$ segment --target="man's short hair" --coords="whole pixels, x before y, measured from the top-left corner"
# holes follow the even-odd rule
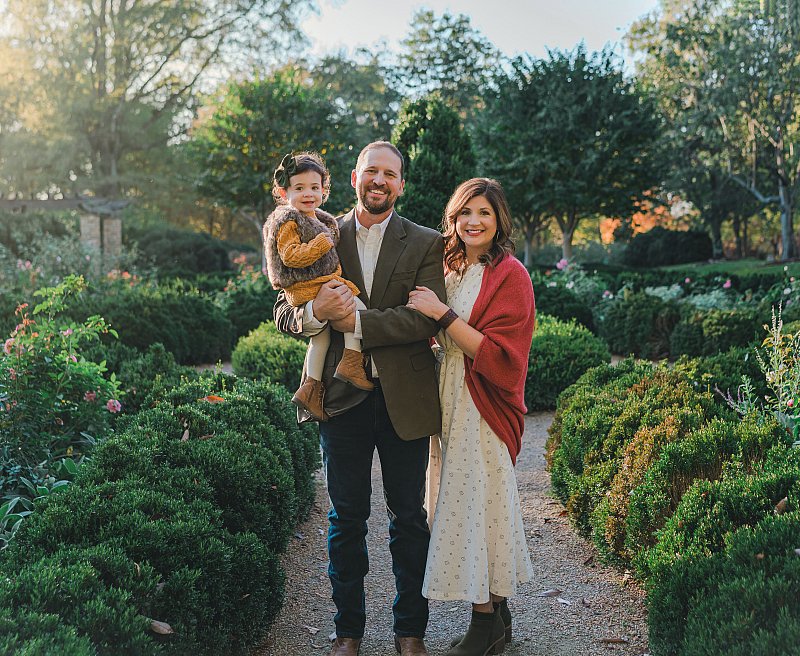
[[[359,154],[356,165],[356,169],[359,170],[362,164],[367,152],[380,148],[385,148],[391,151],[399,158],[401,163],[400,178],[402,181],[404,177],[405,162],[402,154],[396,146],[388,141],[381,140],[369,143],[363,148]]]

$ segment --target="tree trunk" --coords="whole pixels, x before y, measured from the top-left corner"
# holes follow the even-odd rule
[[[781,260],[787,260],[797,257],[797,249],[794,237],[792,197],[791,190],[784,183],[783,179],[779,177],[779,189],[781,213],[781,231],[782,243]]]
[[[749,223],[749,217],[743,217],[742,222],[742,257],[744,258],[749,257],[750,252],[749,249],[749,237],[748,233]]]
[[[533,242],[536,230],[530,221],[526,227],[525,234],[524,263],[526,267],[530,268],[533,264]]]
[[[572,229],[564,229],[562,232],[562,254],[563,258],[570,262],[572,261],[573,253],[572,242],[574,234],[574,228]]]
[[[741,219],[738,214],[734,213],[732,220],[732,224],[735,240],[735,256],[738,260],[744,257],[744,250],[742,240],[742,230]]]
[[[712,259],[720,259],[724,258],[724,253],[721,235],[721,221],[720,217],[715,216],[708,222],[710,228],[712,239]]]

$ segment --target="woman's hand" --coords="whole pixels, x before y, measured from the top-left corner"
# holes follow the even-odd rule
[[[449,307],[440,301],[436,294],[429,288],[422,286],[417,286],[416,289],[410,292],[407,306],[416,310],[427,317],[437,320],[447,313]]]

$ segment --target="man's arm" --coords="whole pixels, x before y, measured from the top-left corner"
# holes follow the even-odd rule
[[[280,332],[306,337],[316,335],[326,326],[328,321],[343,318],[353,313],[355,309],[355,300],[348,286],[336,280],[331,280],[323,285],[314,300],[299,307],[293,307],[285,300],[285,292],[280,291],[273,310],[274,320],[277,328]]]
[[[406,306],[403,305],[383,310],[371,309],[360,311],[360,317],[362,332],[362,343],[364,350],[383,346],[409,343],[427,340],[436,335],[440,329],[437,322]],[[427,287],[434,291],[440,300],[446,301],[443,267],[443,255],[444,245],[442,237],[433,241],[418,270],[414,285]]]

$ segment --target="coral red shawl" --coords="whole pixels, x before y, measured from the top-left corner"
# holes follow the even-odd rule
[[[466,383],[472,398],[480,414],[492,430],[507,445],[513,464],[520,450],[525,416],[524,392],[531,343],[535,322],[535,303],[530,274],[515,257],[508,255],[491,267],[487,266],[484,271],[480,290],[468,322],[473,327],[483,333],[484,337],[473,360],[465,356]]]

